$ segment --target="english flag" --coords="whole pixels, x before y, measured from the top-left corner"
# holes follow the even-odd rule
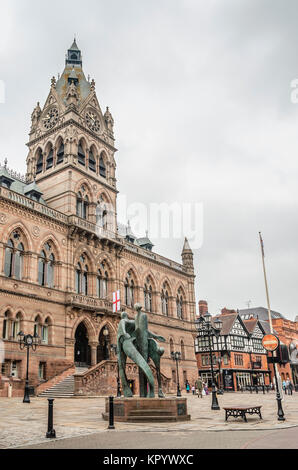
[[[119,311],[120,309],[120,290],[113,292],[113,311],[114,313]]]

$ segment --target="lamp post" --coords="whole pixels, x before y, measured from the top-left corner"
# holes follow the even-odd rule
[[[39,343],[39,336],[36,334],[33,336],[30,334],[25,335],[21,330],[18,334],[19,338],[19,346],[22,351],[26,346],[27,350],[27,359],[26,376],[24,394],[23,403],[30,403],[29,392],[29,374],[28,376],[29,370],[29,351],[31,347],[33,351],[35,351],[37,346]]]
[[[218,370],[219,384],[219,388],[217,393],[221,395],[223,394],[223,386],[222,382],[221,369],[222,358],[220,355],[218,358],[217,356]]]
[[[108,341],[109,331],[107,327],[105,326],[103,330],[104,342],[104,358],[105,360],[109,359]]]
[[[212,380],[212,401],[211,410],[219,410],[220,408],[217,399],[215,384],[213,364],[212,350],[211,341],[211,337],[215,336],[218,337],[222,328],[222,322],[219,318],[214,321],[212,326],[211,319],[211,314],[207,312],[204,316],[200,316],[195,322],[197,330],[199,334],[198,336],[207,336],[208,340],[210,359],[211,370]]]
[[[177,397],[181,397],[181,393],[179,381],[178,363],[181,359],[181,352],[178,351],[174,352],[172,350],[171,355],[172,359],[176,362],[176,367],[177,385]]]
[[[118,354],[118,349],[116,344],[111,344],[110,346],[112,351],[113,351],[117,358],[117,397],[121,397],[120,379],[119,372]]]

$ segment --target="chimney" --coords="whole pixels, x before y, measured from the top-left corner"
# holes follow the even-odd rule
[[[199,303],[199,314],[202,315],[206,315],[204,314],[208,312],[208,305],[207,301],[204,300],[200,300]]]
[[[231,309],[227,309],[225,306],[221,311],[221,314],[224,315],[234,314],[237,313],[236,310]]]

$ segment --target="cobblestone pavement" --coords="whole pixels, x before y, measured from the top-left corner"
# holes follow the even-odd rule
[[[185,395],[188,399],[188,411],[191,415],[191,421],[176,423],[146,423],[142,424],[128,423],[115,423],[116,431],[134,432],[175,433],[184,433],[196,431],[216,432],[227,431],[265,431],[291,428],[298,425],[298,392],[290,396],[285,396],[282,403],[286,419],[283,423],[277,420],[277,404],[274,392],[268,394],[232,393],[226,393],[218,398],[221,409],[217,411],[211,410],[211,395],[200,398],[191,394]],[[47,413],[48,401],[44,398],[32,398],[30,404],[22,404],[22,398],[0,398],[0,449],[48,443],[52,440],[45,438],[47,427]],[[103,421],[101,414],[104,410],[105,399],[101,397],[95,398],[86,398],[54,399],[54,427],[56,431],[57,440],[101,433],[107,433],[107,422]],[[224,406],[243,405],[262,405],[262,420],[256,415],[247,416],[248,422],[244,423],[240,417],[236,419],[231,417],[225,422]],[[231,433],[231,440],[233,440],[236,433]]]

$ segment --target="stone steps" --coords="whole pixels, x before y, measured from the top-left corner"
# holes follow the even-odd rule
[[[42,393],[38,395],[39,397],[56,398],[66,398],[73,397],[74,395],[74,375],[70,375],[64,379],[54,385],[48,389],[43,391]],[[85,368],[76,368],[76,370],[75,374],[78,374],[83,373],[87,370],[89,369]]]

